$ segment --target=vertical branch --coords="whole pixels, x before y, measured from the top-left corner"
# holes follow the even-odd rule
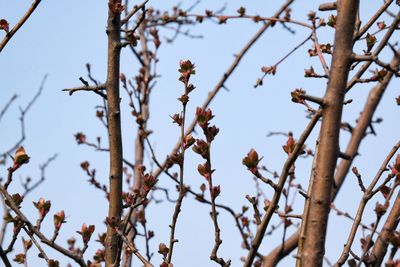
[[[350,160],[344,159],[340,161],[336,170],[334,179],[336,187],[332,190],[331,199],[333,201],[337,195],[357,154],[362,141],[374,115],[377,108],[393,76],[393,72],[388,72],[383,80],[372,89],[369,94],[356,126],[353,130],[351,137],[346,149],[345,154],[350,155]],[[300,229],[286,240],[284,249],[282,246],[278,246],[263,258],[264,267],[271,266],[275,266],[279,260],[286,256],[297,247],[300,234]],[[391,62],[391,66],[394,68],[398,67],[400,63],[398,58],[394,56]]]
[[[187,102],[182,101],[182,111],[181,115],[182,117],[182,121],[180,127],[181,132],[180,136],[180,140],[181,146],[180,145],[181,155],[181,160],[179,163],[180,172],[179,173],[179,194],[178,199],[176,203],[174,212],[171,225],[170,226],[171,229],[169,246],[170,250],[167,259],[167,264],[171,264],[173,252],[174,245],[178,240],[175,239],[175,233],[178,216],[181,210],[181,208],[186,189],[184,183],[184,170],[185,148],[185,128],[186,110],[186,106]],[[185,96],[189,95],[188,94],[188,80],[185,81]]]
[[[120,112],[119,79],[120,61],[120,24],[121,0],[109,0],[108,5],[109,5],[107,26],[108,44],[108,53],[107,76],[106,87],[107,93],[109,146],[110,154],[109,193],[109,204],[108,221],[120,220],[122,209],[122,167],[123,157]],[[122,243],[118,234],[112,225],[108,224],[107,229],[107,234],[105,250],[106,266],[119,266],[119,253]]]
[[[338,12],[333,55],[327,90],[324,98],[322,119],[322,123],[320,133],[320,140],[316,166],[313,179],[312,191],[310,197],[309,215],[306,220],[304,249],[301,253],[301,266],[322,266],[328,216],[330,208],[331,194],[334,172],[339,153],[339,134],[346,84],[348,77],[352,51],[354,30],[359,1],[341,1],[338,8]]]
[[[139,27],[139,31],[140,41],[142,49],[143,67],[143,81],[142,86],[136,89],[141,91],[138,92],[137,99],[139,103],[139,116],[141,120],[137,119],[138,125],[138,129],[135,142],[135,167],[134,178],[133,191],[141,189],[142,183],[142,174],[141,169],[143,164],[144,154],[144,139],[146,135],[146,129],[147,121],[149,117],[149,94],[150,92],[151,68],[148,48],[147,45],[147,38],[145,34],[145,23],[141,23]],[[132,253],[124,253],[123,257],[122,266],[128,267],[132,265]],[[136,212],[133,212],[130,219],[132,225],[135,225],[136,219]],[[134,237],[134,232],[132,228],[128,234],[128,240],[132,240]]]

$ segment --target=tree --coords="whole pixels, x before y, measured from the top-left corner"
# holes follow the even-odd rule
[[[21,138],[4,149],[2,156],[4,178],[0,188],[4,202],[4,224],[1,238],[0,254],[4,264],[11,267],[10,254],[15,262],[28,265],[28,251],[33,245],[48,266],[58,266],[65,260],[79,266],[133,266],[139,262],[145,266],[169,266],[181,264],[196,266],[212,265],[209,261],[202,261],[198,255],[207,255],[212,262],[221,266],[239,265],[238,251],[245,266],[273,266],[286,257],[289,264],[300,266],[322,266],[324,260],[335,260],[335,267],[347,263],[351,266],[380,266],[384,261],[389,266],[397,265],[399,197],[393,197],[397,188],[400,170],[399,141],[395,142],[394,113],[400,97],[392,97],[382,104],[390,82],[399,76],[399,54],[396,39],[400,16],[390,11],[397,8],[397,2],[388,0],[379,5],[365,4],[358,1],[342,1],[320,4],[309,2],[311,11],[288,0],[270,16],[248,4],[224,7],[206,6],[198,1],[188,6],[175,6],[164,11],[147,0],[143,2],[108,0],[106,32],[107,39],[105,75],[97,74],[97,64],[86,64],[87,77],[79,77],[81,85],[64,89],[63,100],[69,93],[72,104],[82,97],[96,102],[96,117],[104,127],[106,135],[79,129],[74,135],[76,143],[101,152],[107,157],[85,159],[80,161],[80,167],[90,184],[106,197],[107,214],[98,214],[99,220],[90,224],[80,222],[81,244],[73,238],[68,239],[68,203],[63,203],[50,221],[48,213],[55,202],[39,189],[45,187],[45,170],[61,159],[50,157],[40,166],[41,176],[34,184],[28,176],[19,188],[14,177],[24,169],[28,170],[37,154],[26,139],[26,114],[42,95],[47,75],[38,92],[20,112]],[[232,24],[259,29],[238,52],[227,70],[219,71],[223,62],[210,46],[208,62],[195,54],[195,43],[200,41],[196,31],[209,32],[212,21],[219,24],[211,29],[226,29]],[[4,55],[27,24],[36,22],[27,19],[46,3],[36,0],[18,22],[11,23],[5,14],[0,23],[4,38],[0,45],[0,52]],[[248,72],[253,76],[258,63],[247,65],[244,59],[264,37],[266,31],[273,35],[252,57],[263,64],[277,53],[281,54],[275,63],[263,66],[254,87],[239,97],[233,98],[235,105],[229,103],[229,96],[243,85],[249,87]],[[347,176],[352,203],[356,204],[351,212],[336,198]],[[384,122],[374,114],[379,106],[384,106],[391,134],[380,140],[369,136],[385,131]],[[162,49],[168,42],[189,57],[171,56],[175,63],[162,65],[163,56],[169,57]],[[158,88],[179,87],[180,93],[164,93],[154,105],[150,100],[157,96]],[[212,86],[206,75],[217,72],[223,74],[206,96],[204,88]],[[44,197],[34,200],[35,215],[24,197],[31,192]],[[337,235],[336,221],[346,226],[339,240],[329,239],[330,234]],[[373,139],[375,144],[359,156],[363,139]],[[12,96],[0,113],[0,120],[10,109],[17,96]],[[243,64],[246,78],[229,83]],[[208,238],[203,249],[195,236],[194,229]],[[74,123],[82,120],[81,128],[88,123],[84,113],[76,113]],[[236,31],[230,45],[234,46],[246,34]],[[61,176],[74,159],[66,159],[63,168],[54,173]],[[170,147],[175,137],[178,141],[171,152],[164,152],[164,142]],[[160,75],[179,77],[177,83],[170,82]],[[161,111],[163,118],[153,123],[150,118]],[[77,205],[98,208],[80,198]],[[368,94],[355,92],[356,88],[370,89]],[[283,145],[276,145],[278,136],[284,136]],[[204,229],[197,221],[198,217],[208,224]],[[245,176],[245,179],[222,177],[230,175]],[[255,141],[269,131],[268,139]],[[287,257],[292,252],[297,253],[294,261]],[[163,144],[161,150],[156,146],[158,138]],[[190,253],[193,257],[183,257],[182,251]],[[101,245],[94,244],[95,232]],[[23,243],[22,248],[15,244],[20,238]],[[358,247],[354,242],[356,237],[361,239]],[[201,94],[207,98],[199,105]],[[264,125],[276,121],[273,128]],[[370,205],[372,197],[377,202],[375,206]],[[263,150],[263,143],[272,146]],[[175,102],[164,101],[176,97]],[[228,194],[233,187],[236,194]],[[367,101],[362,108],[363,96]],[[216,98],[223,93],[223,100]]]

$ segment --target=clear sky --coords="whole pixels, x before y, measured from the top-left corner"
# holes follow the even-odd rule
[[[88,159],[101,182],[107,184],[108,166],[107,155],[87,147],[76,145],[73,135],[81,130],[93,143],[99,135],[106,146],[107,135],[104,128],[95,116],[95,106],[101,104],[101,99],[95,94],[80,92],[70,96],[61,89],[81,85],[78,78],[86,75],[85,63],[91,63],[94,77],[101,81],[105,81],[107,44],[105,30],[107,11],[107,1],[85,0],[48,0],[41,3],[34,14],[0,54],[0,109],[15,92],[20,96],[0,123],[0,151],[7,149],[19,138],[19,106],[25,106],[36,92],[45,74],[49,75],[42,94],[26,117],[26,151],[31,157],[30,163],[17,172],[11,192],[21,191],[19,181],[28,175],[35,179],[40,177],[39,165],[56,152],[59,156],[47,169],[45,182],[25,199],[23,209],[34,221],[37,215],[31,202],[43,197],[52,201],[52,209],[42,229],[50,236],[53,230],[52,213],[65,209],[68,223],[63,226],[58,242],[64,245],[66,238],[75,235],[80,245],[80,239],[76,232],[83,223],[96,225],[95,237],[106,228],[102,223],[107,213],[107,203],[102,193],[89,185],[79,163]],[[280,136],[266,138],[267,133],[275,131],[293,132],[296,139],[300,135],[307,121],[304,107],[291,102],[290,92],[296,88],[304,88],[311,94],[323,96],[326,86],[325,80],[304,79],[304,70],[312,65],[321,74],[321,67],[316,58],[309,58],[307,51],[312,46],[310,42],[280,65],[275,76],[266,78],[262,87],[254,89],[255,81],[262,75],[260,67],[272,65],[310,34],[299,26],[291,26],[297,33],[292,34],[278,25],[266,32],[244,58],[241,64],[226,83],[228,90],[222,90],[211,104],[215,117],[214,122],[220,130],[212,150],[215,183],[221,185],[221,196],[218,200],[240,212],[242,205],[249,205],[244,196],[256,194],[252,176],[240,162],[250,148],[254,148],[264,157],[262,163],[272,170],[280,172],[287,154],[281,149],[287,138]],[[162,161],[175,144],[180,131],[168,116],[180,111],[180,103],[175,99],[182,94],[182,85],[178,80],[178,64],[181,59],[189,59],[196,64],[196,74],[191,82],[198,88],[192,93],[188,108],[189,120],[193,118],[195,111],[231,64],[235,56],[261,26],[251,21],[235,20],[223,25],[207,22],[195,27],[187,27],[193,35],[203,35],[202,40],[179,36],[173,44],[166,44],[164,37],[171,37],[174,33],[166,28],[160,30],[162,44],[159,53],[158,73],[161,75],[151,97],[149,128],[155,132],[149,137]],[[178,243],[175,248],[174,266],[213,266],[209,259],[214,237],[211,220],[209,216],[210,207],[188,198],[184,202],[177,228]],[[398,139],[399,110],[393,99],[400,94],[398,80],[393,80],[376,115],[385,119],[376,128],[377,136],[367,136],[355,164],[367,181],[374,176],[385,156]],[[169,227],[174,204],[164,202],[150,207],[147,216],[149,230],[155,230],[155,237],[150,241],[156,265],[161,261],[157,249],[160,242],[168,243]],[[205,9],[217,10],[225,6],[225,14],[235,14],[240,5],[246,7],[248,14],[271,16],[284,1],[218,1],[204,0],[194,9],[193,13],[203,13]],[[241,240],[232,218],[221,210],[220,223],[223,241],[219,254],[226,259],[230,258],[235,266],[240,266],[240,257],[248,254],[241,247]],[[335,263],[342,248],[352,221],[331,214],[326,250],[328,258]],[[130,113],[125,92],[121,92],[122,105],[124,156],[133,162],[136,124]],[[361,196],[356,180],[351,174],[335,204],[354,215]],[[347,96],[354,102],[344,108],[344,121],[354,124],[372,85],[356,86]],[[30,1],[14,1],[0,0],[0,18],[6,18],[12,27],[27,9]],[[197,172],[196,165],[203,161],[200,157],[189,151],[185,176],[187,183],[197,190],[204,181]],[[310,10],[316,10],[321,1],[302,0],[294,3],[292,18],[305,21]],[[138,63],[128,50],[122,53],[122,70],[129,79],[137,74]],[[306,188],[311,164],[311,157],[297,162],[297,182]],[[267,236],[260,251],[264,253],[281,242],[282,228],[272,236]],[[150,0],[149,5],[157,8],[170,10],[175,1]],[[366,19],[382,1],[370,1],[379,3],[362,3],[362,14]],[[333,30],[329,28],[320,33],[320,43],[333,42]],[[33,248],[28,254],[30,266],[41,266],[42,262],[35,256],[37,252]],[[175,198],[174,184],[166,176],[161,176],[159,186],[170,188]],[[344,149],[350,134],[342,132],[340,146]],[[86,258],[99,247],[99,243],[92,242]],[[363,222],[370,223],[374,220],[373,213],[367,213]],[[316,136],[315,131],[307,143],[312,149]],[[302,199],[299,195],[296,200],[297,211],[303,206]],[[195,1],[182,1],[181,8],[188,8]],[[0,165],[0,177],[6,177],[6,166]],[[293,265],[293,258],[289,257],[284,266]],[[272,199],[272,191],[265,189],[266,196]],[[51,249],[46,249],[52,257],[59,258]],[[327,12],[318,14],[326,19],[331,12]],[[71,261],[61,258],[62,267]],[[384,60],[388,61],[392,55],[386,52]],[[372,200],[369,206],[371,210],[376,201]],[[288,233],[294,232],[295,228],[290,226]],[[147,168],[152,168],[147,157]],[[157,193],[158,198],[165,198],[161,193]],[[0,32],[0,40],[5,33]],[[274,225],[280,220],[275,218]]]

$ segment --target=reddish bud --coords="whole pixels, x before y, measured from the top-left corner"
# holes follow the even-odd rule
[[[185,141],[184,148],[186,149],[188,148],[195,143],[195,140],[191,134],[190,134],[185,137]]]
[[[174,124],[175,123],[176,123],[180,126],[182,125],[183,121],[182,115],[181,117],[180,114],[177,113],[172,116],[170,116],[172,119]]]
[[[126,82],[126,77],[124,73],[120,73],[120,81],[124,83]]]
[[[79,235],[80,234],[81,234],[84,244],[87,244],[89,242],[92,235],[95,229],[95,227],[94,225],[90,225],[88,226],[84,223],[82,226],[80,233],[78,230]]]
[[[0,19],[0,30],[4,30],[7,34],[9,31],[9,22],[8,24],[7,20],[3,19]]]
[[[86,142],[86,137],[83,133],[79,132],[78,133],[74,135],[77,142],[77,144],[82,144]]]
[[[209,144],[203,140],[198,138],[196,143],[192,148],[194,152],[200,155],[205,159],[207,159],[209,156]]]
[[[377,27],[381,30],[385,29],[386,27],[386,25],[384,21],[380,21],[382,22],[377,22]]]
[[[23,237],[22,239],[23,245],[25,251],[26,251],[30,249],[32,245],[32,241],[31,239],[27,240],[26,241]]]
[[[368,32],[366,36],[367,52],[370,52],[377,41],[377,39],[374,35],[370,35]]]
[[[241,6],[237,11],[242,18],[245,14],[246,10],[245,8]]]
[[[216,186],[215,185],[212,189],[211,194],[212,198],[214,198],[214,199],[218,197],[220,195],[221,189],[220,190],[220,185]]]
[[[81,168],[85,171],[88,171],[89,169],[89,165],[90,165],[88,161],[85,161],[80,164]]]
[[[336,24],[337,16],[333,15],[330,15],[328,18],[328,20],[327,25],[334,28],[336,27]]]
[[[378,202],[377,202],[374,210],[377,216],[377,217],[381,217],[382,216],[386,213],[388,206],[387,204],[383,205]]]
[[[51,204],[50,200],[46,201],[44,198],[40,198],[38,202],[33,202],[34,206],[37,208],[39,213],[40,219],[43,219],[49,211],[51,206]]]
[[[306,93],[306,91],[305,90],[301,88],[298,88],[291,92],[291,97],[292,97],[291,101],[295,103],[305,104],[304,96]],[[309,71],[310,71],[309,73],[310,77],[314,77],[314,73],[315,75],[313,68],[311,67]],[[306,71],[306,76],[307,74],[307,69]]]
[[[259,157],[257,152],[253,149],[251,149],[247,154],[247,155],[242,161],[243,165],[244,165],[250,170],[253,172],[257,169],[257,166],[259,162]]]
[[[206,189],[206,186],[203,182],[200,187],[201,193],[202,191],[203,195]]]
[[[49,259],[48,262],[48,267],[58,267],[60,266],[58,260]]]
[[[23,201],[23,196],[22,196],[17,193],[15,195],[14,193],[11,197],[14,203],[18,208],[19,206]],[[8,200],[5,200],[6,205],[10,207],[10,204]]]
[[[26,153],[24,149],[25,148],[21,146],[16,150],[14,158],[14,164],[13,168],[14,170],[18,169],[21,165],[28,163],[30,158]]]
[[[165,258],[169,252],[169,249],[166,244],[162,243],[160,243],[159,246],[158,253],[164,256]]]
[[[113,2],[115,3],[109,2],[109,8],[113,13],[120,14],[125,10],[125,7],[122,3],[121,5],[121,0],[116,0],[118,1]]]
[[[14,261],[20,264],[24,264],[25,263],[26,255],[23,253],[19,253],[21,254],[17,254],[14,258],[13,261]]]
[[[195,65],[189,60],[181,60],[179,64],[180,66],[181,67],[177,70],[179,71],[181,75],[179,79],[181,81],[185,83],[189,82],[190,76],[195,74]]]
[[[226,16],[219,16],[218,19],[219,24],[226,24],[226,23],[228,19],[228,17]]]
[[[242,226],[244,227],[248,227],[249,225],[249,221],[248,217],[244,216],[241,217]]]
[[[142,189],[142,195],[143,197],[147,195],[147,194],[155,185],[158,181],[158,179],[147,173],[148,174],[143,175],[142,178],[143,182]]]
[[[197,122],[202,129],[204,130],[209,125],[209,121],[215,117],[212,114],[212,113],[211,109],[209,109],[205,110],[200,107],[197,107],[196,112],[196,116]]]
[[[274,75],[276,74],[277,67],[275,66],[263,66],[261,69],[261,71],[265,73],[265,74],[269,74]]]
[[[60,211],[55,214],[54,213],[53,219],[55,228],[57,231],[61,228],[62,224],[66,222],[65,219],[65,214],[63,210],[61,211]]]

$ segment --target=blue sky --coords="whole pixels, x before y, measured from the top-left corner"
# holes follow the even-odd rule
[[[49,74],[43,93],[26,117],[27,139],[24,145],[32,160],[18,172],[11,191],[20,191],[19,179],[28,175],[37,180],[40,174],[38,166],[55,153],[60,154],[47,170],[45,183],[26,198],[22,209],[34,220],[37,213],[30,204],[41,196],[52,201],[52,213],[62,209],[66,211],[68,223],[63,227],[58,241],[63,245],[65,239],[73,235],[79,240],[75,231],[80,229],[82,223],[96,224],[96,234],[104,230],[103,222],[107,211],[107,204],[102,193],[88,185],[87,178],[79,166],[82,161],[89,160],[100,181],[107,184],[108,166],[107,155],[82,146],[77,146],[73,136],[78,131],[84,132],[90,141],[101,135],[106,145],[105,129],[95,117],[95,106],[102,102],[97,95],[84,92],[70,96],[61,89],[80,85],[78,78],[86,75],[85,63],[92,64],[93,75],[102,82],[106,74],[106,1],[85,0],[53,1],[42,2],[30,19],[14,37],[0,55],[0,108],[15,92],[20,96],[1,122],[0,152],[12,145],[19,136],[18,106],[25,106],[36,92],[44,75]],[[240,161],[252,147],[264,157],[263,162],[268,168],[280,172],[286,156],[281,147],[286,140],[281,136],[266,138],[270,131],[293,132],[297,138],[306,124],[304,108],[291,102],[290,92],[296,88],[304,88],[311,94],[323,97],[326,81],[305,79],[303,70],[312,65],[320,73],[321,69],[316,58],[309,58],[307,51],[311,46],[310,42],[279,66],[277,74],[266,78],[262,87],[252,88],[256,80],[262,75],[260,68],[265,65],[272,65],[306,37],[310,32],[294,25],[295,36],[277,25],[264,34],[248,54],[226,84],[229,91],[222,90],[210,105],[216,118],[212,121],[221,129],[212,150],[215,183],[221,185],[222,192],[219,202],[231,205],[238,213],[243,205],[248,205],[244,195],[255,195],[254,181]],[[178,64],[181,59],[189,59],[196,64],[196,74],[191,82],[198,88],[192,93],[188,108],[189,120],[193,118],[196,106],[201,105],[204,99],[233,61],[234,56],[261,26],[253,22],[236,20],[223,25],[207,22],[190,29],[193,34],[204,35],[203,39],[192,39],[181,36],[172,44],[165,44],[163,37],[172,35],[172,31],[160,30],[162,45],[160,49],[158,70],[160,77],[151,97],[149,128],[155,131],[150,137],[159,159],[164,159],[174,145],[179,135],[179,130],[169,117],[180,110],[180,104],[176,99],[184,90],[178,79]],[[212,225],[209,216],[210,208],[187,198],[184,203],[178,224],[177,237],[179,241],[175,248],[174,266],[213,266],[208,259],[213,243]],[[399,93],[397,80],[393,80],[376,115],[385,119],[376,129],[378,137],[370,136],[365,140],[355,164],[367,180],[372,178],[389,150],[397,141],[399,111],[393,100]],[[171,216],[174,206],[168,202],[150,206],[147,217],[149,228],[154,230],[156,235],[151,241],[155,258],[154,265],[160,261],[156,250],[160,242],[168,243]],[[272,15],[283,1],[206,1],[201,2],[193,12],[200,13],[207,9],[218,9],[226,4],[226,14],[235,14],[239,6],[245,6],[248,14]],[[220,221],[223,242],[219,255],[233,260],[233,266],[240,266],[240,257],[248,254],[240,248],[241,242],[232,218],[221,211]],[[331,214],[326,251],[330,260],[335,261],[347,235],[337,235],[337,231],[349,231],[350,221]],[[133,159],[136,124],[127,105],[126,93],[122,92],[124,157]],[[361,196],[356,179],[350,175],[335,205],[354,214]],[[348,95],[354,102],[344,108],[344,120],[353,123],[359,114],[371,85],[355,87]],[[30,3],[0,0],[0,18],[6,18],[12,27]],[[185,176],[187,182],[196,190],[203,181],[195,167],[203,160],[189,151]],[[306,20],[309,10],[316,10],[320,1],[296,1],[292,8],[294,20]],[[121,70],[128,77],[135,76],[139,65],[128,50],[122,53]],[[311,163],[309,159],[300,159],[297,165],[297,182],[306,187]],[[281,229],[275,235],[266,239],[260,251],[264,252],[280,243]],[[169,9],[177,2],[149,0],[150,5],[162,9]],[[333,42],[333,29],[327,29],[319,34],[320,43]],[[363,3],[362,12],[366,18],[380,3]],[[41,264],[33,249],[28,254],[33,267]],[[175,187],[167,177],[160,176],[160,186],[171,188]],[[52,219],[48,217],[43,227],[48,234],[52,233]],[[342,133],[341,146],[344,150],[349,134]],[[312,148],[316,137],[315,131],[307,144]],[[373,213],[367,213],[365,223],[373,222]],[[88,257],[98,246],[93,242],[87,254]],[[302,199],[298,196],[295,207],[302,208]],[[182,8],[189,7],[193,1],[182,1]],[[0,176],[5,177],[6,167],[0,166]],[[318,13],[326,19],[330,12]],[[265,190],[266,195],[271,199],[272,191]],[[48,249],[50,255],[58,258],[57,254]],[[62,266],[69,261],[61,257]],[[384,59],[388,61],[391,55],[387,52]],[[286,264],[293,264],[290,256]]]

